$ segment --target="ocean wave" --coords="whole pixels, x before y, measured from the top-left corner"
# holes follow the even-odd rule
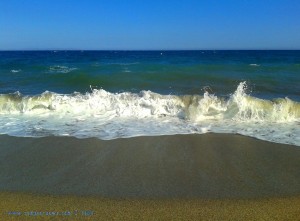
[[[89,93],[58,94],[47,91],[37,96],[24,96],[18,92],[11,94],[0,94],[0,123],[4,126],[0,127],[0,132],[21,135],[39,136],[40,134],[59,135],[67,135],[79,137],[98,137],[102,139],[112,139],[120,137],[125,137],[145,135],[155,135],[183,133],[205,133],[211,131],[225,133],[239,133],[276,142],[300,145],[299,131],[300,117],[300,103],[287,98],[280,98],[272,100],[259,99],[248,94],[246,82],[241,82],[235,91],[226,99],[215,95],[207,91],[201,95],[185,95],[181,96],[171,95],[163,95],[149,91],[142,91],[138,93],[125,92],[121,93],[111,93],[102,89],[94,89]],[[26,127],[22,122],[26,121]]]
[[[280,122],[300,120],[300,103],[287,98],[280,98],[272,100],[265,100],[254,97],[246,93],[247,87],[246,82],[241,82],[235,91],[228,100],[207,92],[202,95],[185,95],[181,96],[171,95],[163,95],[149,91],[142,91],[138,93],[125,92],[121,93],[111,93],[101,89],[93,89],[91,93],[81,94],[82,93],[66,94],[58,94],[45,91],[42,95],[32,96],[23,96],[17,92],[13,94],[4,94],[0,95],[0,113],[6,113],[11,112],[18,113],[28,113],[42,108],[45,111],[55,111],[59,113],[67,112],[70,113],[87,113],[100,114],[106,112],[114,113],[118,117],[130,116],[137,117],[159,117],[163,115],[185,118],[189,120],[198,121],[212,119],[228,119],[244,121],[261,121]]]
[[[22,72],[21,71],[21,69],[16,70],[14,69],[13,69],[9,72],[14,73]]]
[[[73,67],[74,68],[72,68],[65,66],[56,65],[54,66],[50,66],[49,69],[50,72],[61,73],[68,73],[72,71],[78,69]]]

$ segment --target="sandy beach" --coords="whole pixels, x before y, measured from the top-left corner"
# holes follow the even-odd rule
[[[138,220],[145,215],[144,219],[153,220],[156,214],[157,219],[195,219],[199,217],[208,220],[232,220],[237,219],[256,220],[268,218],[272,220],[281,220],[285,218],[292,220],[299,214],[300,196],[300,147],[267,142],[239,135],[217,134],[207,134],[203,135],[183,135],[125,138],[105,141],[94,138],[80,139],[69,137],[22,138],[0,135],[0,193],[2,201],[0,205],[1,213],[8,218],[32,219],[32,216],[12,216],[6,212],[18,210],[23,211],[36,210],[45,212],[49,210],[56,211],[81,209],[94,210],[93,215],[85,218],[91,220],[109,216],[113,219],[118,220],[118,216],[128,220]],[[66,219],[71,217],[59,217]]]
[[[1,0],[0,5],[0,221],[31,220],[162,221],[300,221],[300,18],[300,1],[264,1],[258,0],[244,1],[166,1],[156,0],[146,1],[126,0],[107,1],[15,0]]]

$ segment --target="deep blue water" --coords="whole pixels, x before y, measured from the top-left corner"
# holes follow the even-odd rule
[[[58,93],[69,94],[75,91],[83,93],[90,92],[92,88],[102,88],[110,92],[138,92],[142,90],[149,90],[162,94],[174,94],[178,95],[189,94],[203,94],[204,88],[217,95],[226,96],[235,91],[238,84],[243,81],[247,82],[249,93],[254,96],[267,99],[282,97],[288,97],[294,100],[300,101],[300,51],[8,51],[0,51],[0,94],[6,94],[18,91],[25,95],[39,94],[47,90]]]

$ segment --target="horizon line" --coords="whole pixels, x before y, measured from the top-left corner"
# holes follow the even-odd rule
[[[262,49],[263,48],[251,49],[244,48],[238,49],[54,49],[56,48],[52,49],[51,48],[49,49],[0,49],[0,51],[239,51],[237,50],[244,51],[268,51],[266,50],[273,51],[296,51],[300,50],[300,49],[296,48],[297,49],[272,49],[268,48]]]

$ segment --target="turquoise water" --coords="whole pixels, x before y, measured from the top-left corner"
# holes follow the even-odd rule
[[[300,145],[300,83],[300,51],[23,51],[1,51],[0,59],[0,133],[18,136],[55,136],[96,137],[103,139],[111,139],[122,137],[184,133],[204,133],[209,132],[238,133],[270,141]]]

